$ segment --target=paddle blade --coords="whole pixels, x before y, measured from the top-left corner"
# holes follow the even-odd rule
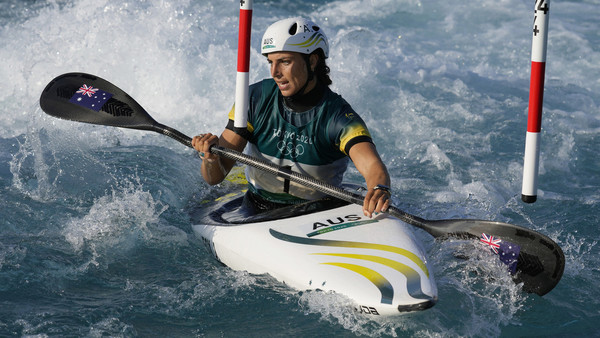
[[[449,220],[427,221],[427,227],[435,233],[430,232],[436,237],[454,237],[479,239],[480,243],[497,254],[502,262],[507,265],[509,270],[513,275],[513,279],[518,283],[523,283],[523,289],[528,292],[543,295],[552,290],[559,282],[563,274],[565,263],[565,258],[562,250],[557,243],[548,237],[535,231],[522,227],[506,223],[490,221],[462,219],[460,220]]]
[[[40,105],[43,111],[52,116],[68,120],[111,126],[147,130],[154,130],[157,123],[137,102],[126,93],[111,83],[99,77],[83,73],[68,73],[59,76],[52,80],[43,91],[40,100]]]

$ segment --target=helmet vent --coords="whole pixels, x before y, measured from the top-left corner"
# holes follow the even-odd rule
[[[297,31],[297,23],[295,23],[290,27],[289,32],[290,35],[295,35]]]
[[[319,31],[320,27],[316,26],[312,26],[312,27],[315,32],[318,31]]]

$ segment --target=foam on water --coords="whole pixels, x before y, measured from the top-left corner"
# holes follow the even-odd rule
[[[233,272],[219,266],[191,234],[187,206],[227,192],[228,186],[208,188],[198,173],[199,159],[189,150],[167,138],[138,131],[88,125],[58,120],[44,114],[36,103],[43,88],[53,77],[73,70],[97,74],[125,90],[159,121],[190,135],[203,132],[221,133],[234,97],[238,6],[234,0],[137,2],[113,2],[106,0],[48,1],[1,1],[0,6],[0,182],[2,191],[0,239],[0,285],[2,309],[0,332],[25,335],[52,334],[60,335],[243,334],[249,322],[256,334],[269,334],[284,321],[290,325],[286,332],[302,336],[326,332],[372,336],[440,336],[513,335],[525,332],[592,335],[600,295],[587,287],[599,279],[597,233],[600,178],[598,158],[600,123],[600,37],[597,32],[598,2],[593,0],[552,2],[542,137],[539,200],[534,206],[519,202],[530,68],[532,2],[516,0],[471,2],[379,1],[261,1],[254,4],[250,82],[269,77],[267,65],[257,48],[265,26],[276,20],[294,15],[306,15],[320,23],[330,39],[332,84],[367,122],[379,150],[392,175],[395,201],[399,207],[424,218],[484,218],[524,225],[548,235],[560,244],[568,258],[565,275],[556,290],[542,298],[523,294],[487,252],[455,258],[476,251],[467,241],[436,242],[418,231],[433,264],[441,301],[432,309],[397,320],[375,320],[355,314],[343,296],[316,292],[297,293],[265,277]],[[346,176],[351,182],[363,181],[353,167]],[[39,307],[41,312],[15,310]]]
[[[84,217],[71,219],[65,226],[63,233],[66,241],[70,243],[76,252],[80,252],[85,248],[91,250],[94,255],[98,255],[98,249],[110,250],[113,255],[115,250],[126,250],[140,241],[148,241],[153,236],[149,226],[158,223],[160,214],[168,208],[155,201],[150,193],[133,188],[129,188],[122,192],[113,191],[111,195],[105,196],[96,201]],[[93,264],[99,264],[93,260]]]
[[[335,325],[340,325],[350,332],[359,335],[365,335],[374,337],[383,336],[396,336],[395,329],[405,326],[405,323],[400,323],[396,320],[392,321],[384,321],[386,320],[375,321],[371,318],[360,313],[356,309],[356,304],[344,296],[330,292],[316,292],[305,292],[300,296],[299,303],[303,312],[310,313],[315,313],[322,317],[322,319]]]
[[[207,21],[214,16],[223,16],[219,9],[227,6],[204,6],[187,2],[164,2],[160,5],[120,3],[115,5],[107,1],[79,1],[66,5],[49,5],[39,10],[16,30],[5,25],[0,33],[7,46],[0,52],[4,62],[0,69],[0,74],[4,80],[0,85],[1,101],[6,111],[13,111],[9,116],[3,115],[2,135],[11,136],[23,133],[30,111],[26,109],[39,95],[46,83],[59,74],[72,71],[83,71],[105,77],[123,88],[153,113],[157,119],[179,122],[181,128],[186,126],[185,120],[197,115],[200,109],[213,115],[211,110],[222,112],[231,106],[231,101],[217,99],[219,90],[231,91],[233,82],[222,75],[232,65],[217,61],[235,59],[234,47],[220,45],[221,39],[215,33],[221,29],[235,36],[235,32],[224,28],[233,25],[232,20]],[[236,12],[234,8],[228,11],[230,17]]]

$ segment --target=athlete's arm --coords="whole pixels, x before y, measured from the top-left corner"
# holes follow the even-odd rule
[[[192,139],[192,146],[200,153],[200,157],[203,159],[201,167],[201,173],[204,179],[208,184],[213,185],[222,182],[235,164],[235,160],[228,159],[211,153],[209,150],[211,146],[217,144],[222,147],[231,149],[242,152],[246,145],[247,141],[243,137],[228,129],[225,129],[220,137],[209,133],[196,136]]]
[[[361,142],[353,145],[349,151],[349,155],[358,170],[365,179],[368,190],[364,200],[363,209],[365,216],[372,217],[373,213],[386,212],[390,204],[390,192],[383,189],[374,189],[376,185],[390,186],[390,178],[386,167],[375,148],[371,142]]]

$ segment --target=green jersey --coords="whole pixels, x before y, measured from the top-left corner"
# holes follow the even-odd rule
[[[287,107],[274,80],[267,79],[250,86],[247,133],[242,134],[248,141],[246,152],[250,155],[315,178],[336,186],[340,185],[348,164],[348,151],[352,145],[363,141],[371,142],[371,137],[364,122],[343,98],[326,87],[322,100],[315,106],[304,112],[294,112]],[[288,181],[252,167],[246,167],[246,175],[252,191],[271,201],[281,203],[293,203],[303,200],[321,198],[323,194],[298,184]],[[232,129],[234,108],[229,115],[230,121],[228,128]]]

